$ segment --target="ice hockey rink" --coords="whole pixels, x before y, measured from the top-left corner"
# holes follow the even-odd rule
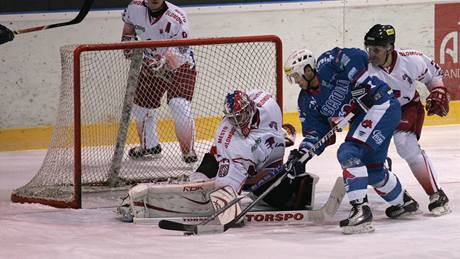
[[[193,236],[184,236],[179,232],[163,230],[156,226],[126,223],[122,223],[114,212],[114,208],[86,209],[60,209],[34,204],[17,204],[9,202],[11,191],[29,181],[39,168],[47,151],[0,152],[0,258],[214,258],[431,258],[460,258],[460,169],[460,125],[424,127],[421,143],[438,171],[441,185],[449,197],[452,210],[451,214],[440,217],[433,217],[428,214],[428,198],[411,173],[407,165],[398,157],[392,144],[389,155],[393,160],[393,170],[400,178],[402,183],[419,203],[423,213],[409,218],[399,219],[389,219],[383,214],[387,205],[369,188],[370,203],[374,216],[375,232],[369,234],[343,235],[338,226],[338,221],[348,216],[350,207],[345,197],[334,219],[326,222],[292,226],[281,225],[273,226],[248,226],[232,229],[220,234]],[[315,158],[307,165],[307,170],[318,175],[320,179],[317,186],[315,207],[322,206],[337,176],[342,174],[335,156],[337,144],[328,148],[323,155]],[[345,133],[339,133],[338,144],[343,139]]]

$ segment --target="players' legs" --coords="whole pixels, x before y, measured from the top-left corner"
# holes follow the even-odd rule
[[[132,115],[136,123],[136,127],[140,142],[140,146],[132,149],[128,152],[131,158],[141,158],[159,154],[161,151],[161,147],[159,143],[159,140],[156,129],[156,115],[155,109],[159,107],[161,98],[166,90],[165,83],[153,75],[149,69],[143,66],[139,75],[138,86],[136,89],[132,111]]]
[[[173,98],[169,101],[169,105],[175,124],[175,129],[176,135],[180,145],[181,150],[184,155],[194,154],[194,148],[193,150],[194,140],[194,133],[195,135],[194,126],[194,122],[191,111],[191,104],[188,100],[178,97],[180,98]]]
[[[418,210],[418,203],[410,196],[406,190],[404,190],[397,176],[393,173],[385,168],[382,163],[374,163],[368,165],[369,179],[369,184],[373,186],[375,191],[379,195],[387,202],[392,205],[385,210],[386,215],[391,218],[395,218],[414,213]]]
[[[430,197],[429,210],[435,215],[439,216],[451,212],[448,203],[449,199],[439,185],[438,176],[430,160],[425,151],[420,148],[415,134],[411,132],[403,132],[399,131],[394,134],[394,141],[398,154],[406,161],[417,180],[425,191]]]
[[[132,108],[132,115],[135,120],[137,132],[140,140],[140,146],[132,149],[128,152],[131,158],[140,158],[146,156],[159,154],[161,152],[161,148],[157,134],[156,129],[156,125],[155,110],[142,107],[138,105],[134,104]]]
[[[411,132],[403,132],[399,131],[394,134],[394,141],[398,154],[406,161],[417,180],[423,188],[428,195],[432,195],[440,189],[438,183],[437,178],[437,174],[432,165],[431,162],[425,152],[421,149],[419,145],[415,134]]]
[[[197,161],[197,157],[194,150],[195,127],[192,114],[191,103],[193,96],[196,78],[196,71],[187,64],[185,64],[177,69],[171,82],[168,86],[167,100],[172,113],[175,124],[176,136],[180,144],[180,146],[183,156],[184,161],[188,163],[192,163]]]

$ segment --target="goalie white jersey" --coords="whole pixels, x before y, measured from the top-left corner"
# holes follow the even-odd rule
[[[442,86],[442,70],[433,60],[417,50],[405,50],[397,49],[392,52],[392,64],[387,70],[369,63],[368,71],[372,75],[376,76],[387,83],[393,90],[401,105],[402,106],[410,102],[415,97],[416,87],[416,81],[423,83],[427,87],[428,91],[437,86]]]
[[[232,186],[235,191],[238,193],[248,177],[254,176],[254,174],[270,170],[282,163],[285,146],[283,133],[281,129],[282,123],[282,114],[279,106],[269,93],[257,90],[253,90],[246,93],[253,100],[258,111],[255,116],[249,135],[245,137],[238,133],[226,117],[222,120],[215,134],[214,143],[210,153],[214,154],[219,166],[218,172],[216,178],[216,186],[219,187],[228,185]]]
[[[182,39],[190,38],[189,31],[188,19],[184,10],[166,1],[167,9],[165,13],[158,17],[151,16],[147,7],[143,0],[133,0],[124,11],[122,17],[123,22],[133,25],[137,36],[140,40],[159,40]],[[178,59],[179,65],[186,63],[194,64],[192,54],[190,47],[177,47],[171,49],[176,59]],[[164,56],[168,48],[152,48],[146,50],[144,54],[147,57],[151,59],[159,59],[158,56]]]

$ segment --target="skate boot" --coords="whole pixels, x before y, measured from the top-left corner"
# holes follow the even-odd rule
[[[131,148],[128,153],[129,157],[133,159],[143,159],[154,158],[158,157],[161,153],[162,150],[160,144],[158,144],[158,145],[154,147],[149,149],[145,149],[139,146],[137,147]]]
[[[428,206],[430,212],[435,216],[439,216],[450,213],[451,211],[448,203],[449,201],[448,197],[446,195],[443,191],[444,190],[439,190],[439,191],[433,194],[429,197],[430,202]]]
[[[365,199],[351,201],[350,203],[352,206],[349,217],[341,221],[339,225],[342,229],[343,234],[347,234],[366,233],[371,232],[375,230],[373,224],[372,225],[373,216],[367,202],[367,197],[363,198]]]
[[[184,154],[183,157],[184,162],[188,164],[194,163],[198,161],[198,159],[196,153],[193,151],[192,151],[188,154]]]
[[[404,191],[403,198],[403,204],[395,205],[389,207],[385,210],[385,214],[390,218],[397,218],[403,216],[411,215],[416,213],[418,209],[419,205],[408,193],[407,191]]]

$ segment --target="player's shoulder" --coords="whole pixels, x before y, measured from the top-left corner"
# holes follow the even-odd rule
[[[423,58],[424,54],[424,53],[418,50],[412,49],[395,49],[395,51],[399,58],[407,60],[419,60]]]
[[[166,2],[168,9],[165,13],[165,15],[178,23],[181,24],[187,23],[188,21],[186,13],[183,9],[169,2]]]
[[[138,8],[144,9],[146,8],[145,4],[143,0],[133,0],[129,3],[128,8],[129,9],[140,9]]]
[[[261,107],[263,107],[266,102],[272,99],[272,95],[266,91],[254,89],[255,90],[250,90],[246,92],[250,99],[254,101],[255,105],[260,108]]]

